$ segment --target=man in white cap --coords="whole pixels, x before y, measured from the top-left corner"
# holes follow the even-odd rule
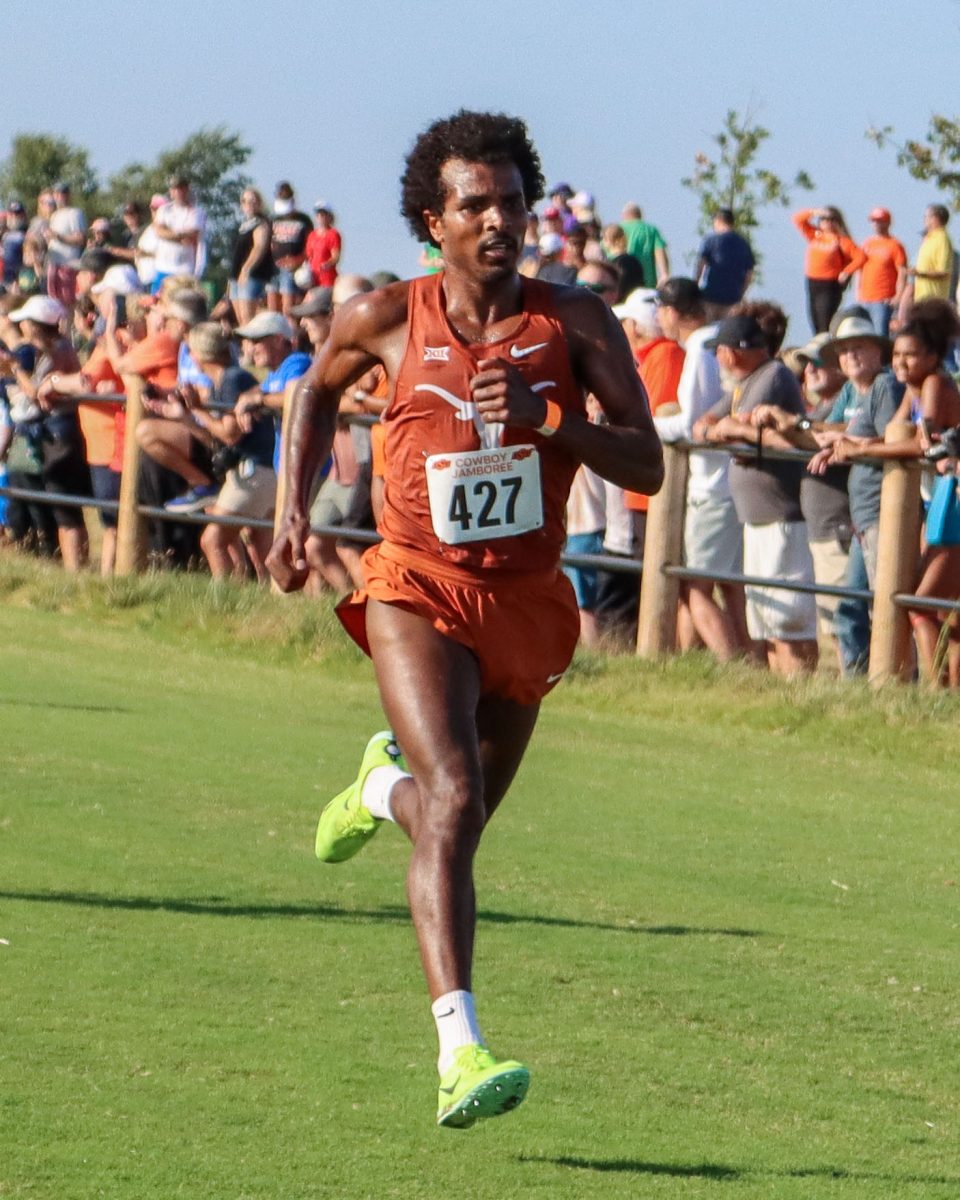
[[[296,349],[297,332],[293,323],[280,313],[265,311],[257,314],[250,322],[234,331],[236,336],[252,344],[252,359],[254,366],[268,371],[257,393],[247,393],[237,404],[235,411],[242,429],[247,433],[252,427],[254,411],[261,405],[274,410],[278,420],[282,412],[287,391],[311,367],[311,356]],[[274,469],[279,473],[281,457],[280,436],[275,441]]]

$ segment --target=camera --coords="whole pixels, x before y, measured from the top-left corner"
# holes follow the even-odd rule
[[[941,434],[939,442],[935,443],[925,452],[924,457],[927,461],[936,462],[948,458],[960,458],[960,425],[945,429]]]

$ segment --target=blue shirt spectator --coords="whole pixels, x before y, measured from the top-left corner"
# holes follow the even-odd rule
[[[732,306],[741,300],[752,279],[755,260],[750,244],[733,229],[733,213],[728,209],[720,209],[714,217],[712,233],[703,238],[698,251],[697,277],[704,298],[708,303],[723,307]]]

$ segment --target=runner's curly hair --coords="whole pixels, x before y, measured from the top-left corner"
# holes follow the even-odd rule
[[[960,335],[960,322],[953,307],[948,301],[936,298],[930,298],[916,303],[907,322],[897,333],[897,338],[908,336],[916,337],[926,349],[937,356],[938,362],[942,362],[946,355],[952,342]]]
[[[435,122],[418,137],[406,160],[405,170],[401,180],[401,212],[414,236],[421,242],[432,242],[423,217],[425,211],[440,213],[446,197],[439,173],[443,163],[453,158],[489,164],[513,163],[521,174],[526,205],[529,209],[544,196],[545,184],[539,156],[531,141],[525,124],[522,120],[502,114],[469,111],[462,109],[451,117]]]

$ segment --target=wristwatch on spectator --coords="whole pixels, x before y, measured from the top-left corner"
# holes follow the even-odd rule
[[[809,418],[804,416],[798,419],[795,428],[798,432],[809,432],[813,427],[813,423]]]

